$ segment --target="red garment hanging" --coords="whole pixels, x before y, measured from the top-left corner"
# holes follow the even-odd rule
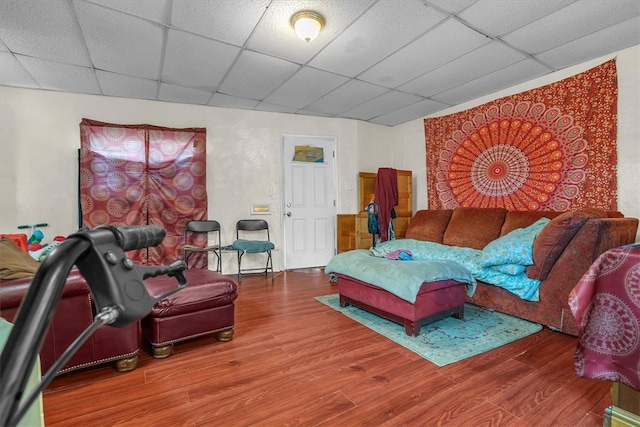
[[[398,203],[397,170],[392,168],[379,168],[378,170],[375,188],[375,200],[379,207],[379,212],[378,217],[380,232],[380,241],[385,241],[389,240],[389,224],[392,217],[392,210]]]

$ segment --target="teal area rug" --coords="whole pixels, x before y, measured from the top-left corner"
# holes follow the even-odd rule
[[[464,319],[458,319],[450,317],[422,326],[419,337],[411,337],[406,335],[404,326],[388,320],[353,306],[340,307],[338,294],[315,297],[317,300],[353,319],[376,332],[388,338],[439,366],[444,366],[485,352],[533,334],[541,330],[541,325],[494,311],[489,310],[470,304],[465,305]]]

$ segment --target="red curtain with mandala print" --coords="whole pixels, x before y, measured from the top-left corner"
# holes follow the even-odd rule
[[[456,114],[424,120],[427,160],[428,205],[430,209],[449,209],[457,207],[502,207],[511,210],[543,210],[564,211],[589,207],[617,210],[616,145],[617,117],[617,84],[615,60],[611,60],[595,68],[553,84],[504,98]]]
[[[80,164],[80,200],[83,225],[91,228],[105,224],[120,226],[154,224],[164,228],[167,233],[162,245],[133,252],[128,255],[136,262],[154,265],[165,265],[182,258],[184,227],[189,220],[207,218],[206,168],[206,130],[202,128],[172,129],[149,125],[127,125],[111,124],[83,119],[80,125],[81,137]]]

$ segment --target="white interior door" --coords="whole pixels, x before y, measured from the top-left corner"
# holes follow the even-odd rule
[[[299,136],[285,136],[283,138],[283,181],[284,245],[284,268],[291,269],[325,266],[335,253],[336,196],[335,181],[335,137]],[[296,146],[322,147],[325,157],[322,162],[293,161]]]

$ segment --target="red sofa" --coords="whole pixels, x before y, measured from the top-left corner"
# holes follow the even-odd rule
[[[526,268],[528,278],[540,280],[539,301],[527,301],[502,288],[477,280],[477,287],[473,296],[461,293],[462,285],[440,287],[424,281],[414,304],[404,300],[385,290],[347,275],[343,266],[328,265],[328,273],[336,274],[341,305],[355,305],[405,325],[408,335],[418,335],[421,325],[450,314],[462,316],[464,312],[458,308],[467,302],[529,320],[572,335],[579,333],[568,303],[569,296],[580,279],[600,254],[612,248],[634,242],[638,227],[638,218],[624,218],[620,212],[608,212],[598,209],[584,209],[570,212],[530,211],[509,211],[498,208],[459,208],[451,210],[419,210],[412,219],[406,232],[406,238],[434,242],[450,246],[465,247],[481,250],[491,242],[517,229],[526,227],[545,217],[551,220],[538,233],[533,244],[533,264]],[[352,262],[371,262],[367,256],[360,260],[355,254]]]
[[[420,210],[412,218],[406,233],[407,238],[429,241],[450,245],[482,249],[490,242],[518,228],[529,226],[544,216],[551,220],[536,237],[533,247],[534,264],[527,268],[527,275],[531,278],[541,280],[539,302],[526,301],[504,289],[479,281],[476,291],[472,297],[466,296],[468,302],[539,323],[572,335],[577,335],[578,331],[568,304],[569,295],[582,276],[599,255],[611,248],[634,242],[638,227],[638,218],[624,218],[620,212],[607,212],[597,209],[585,209],[568,212],[534,211],[509,211],[498,208],[459,208],[452,210]]]
[[[40,351],[40,360],[42,372],[46,372],[60,357],[69,345],[93,322],[95,313],[90,292],[83,277],[78,270],[72,270],[66,282],[63,293]],[[139,324],[136,322],[123,328],[118,328],[106,325],[100,326],[79,349],[60,372],[61,373],[107,362],[115,361],[117,371],[126,372],[134,369],[138,366],[140,342]],[[31,277],[0,281],[0,316],[9,321],[13,320],[31,281]]]

